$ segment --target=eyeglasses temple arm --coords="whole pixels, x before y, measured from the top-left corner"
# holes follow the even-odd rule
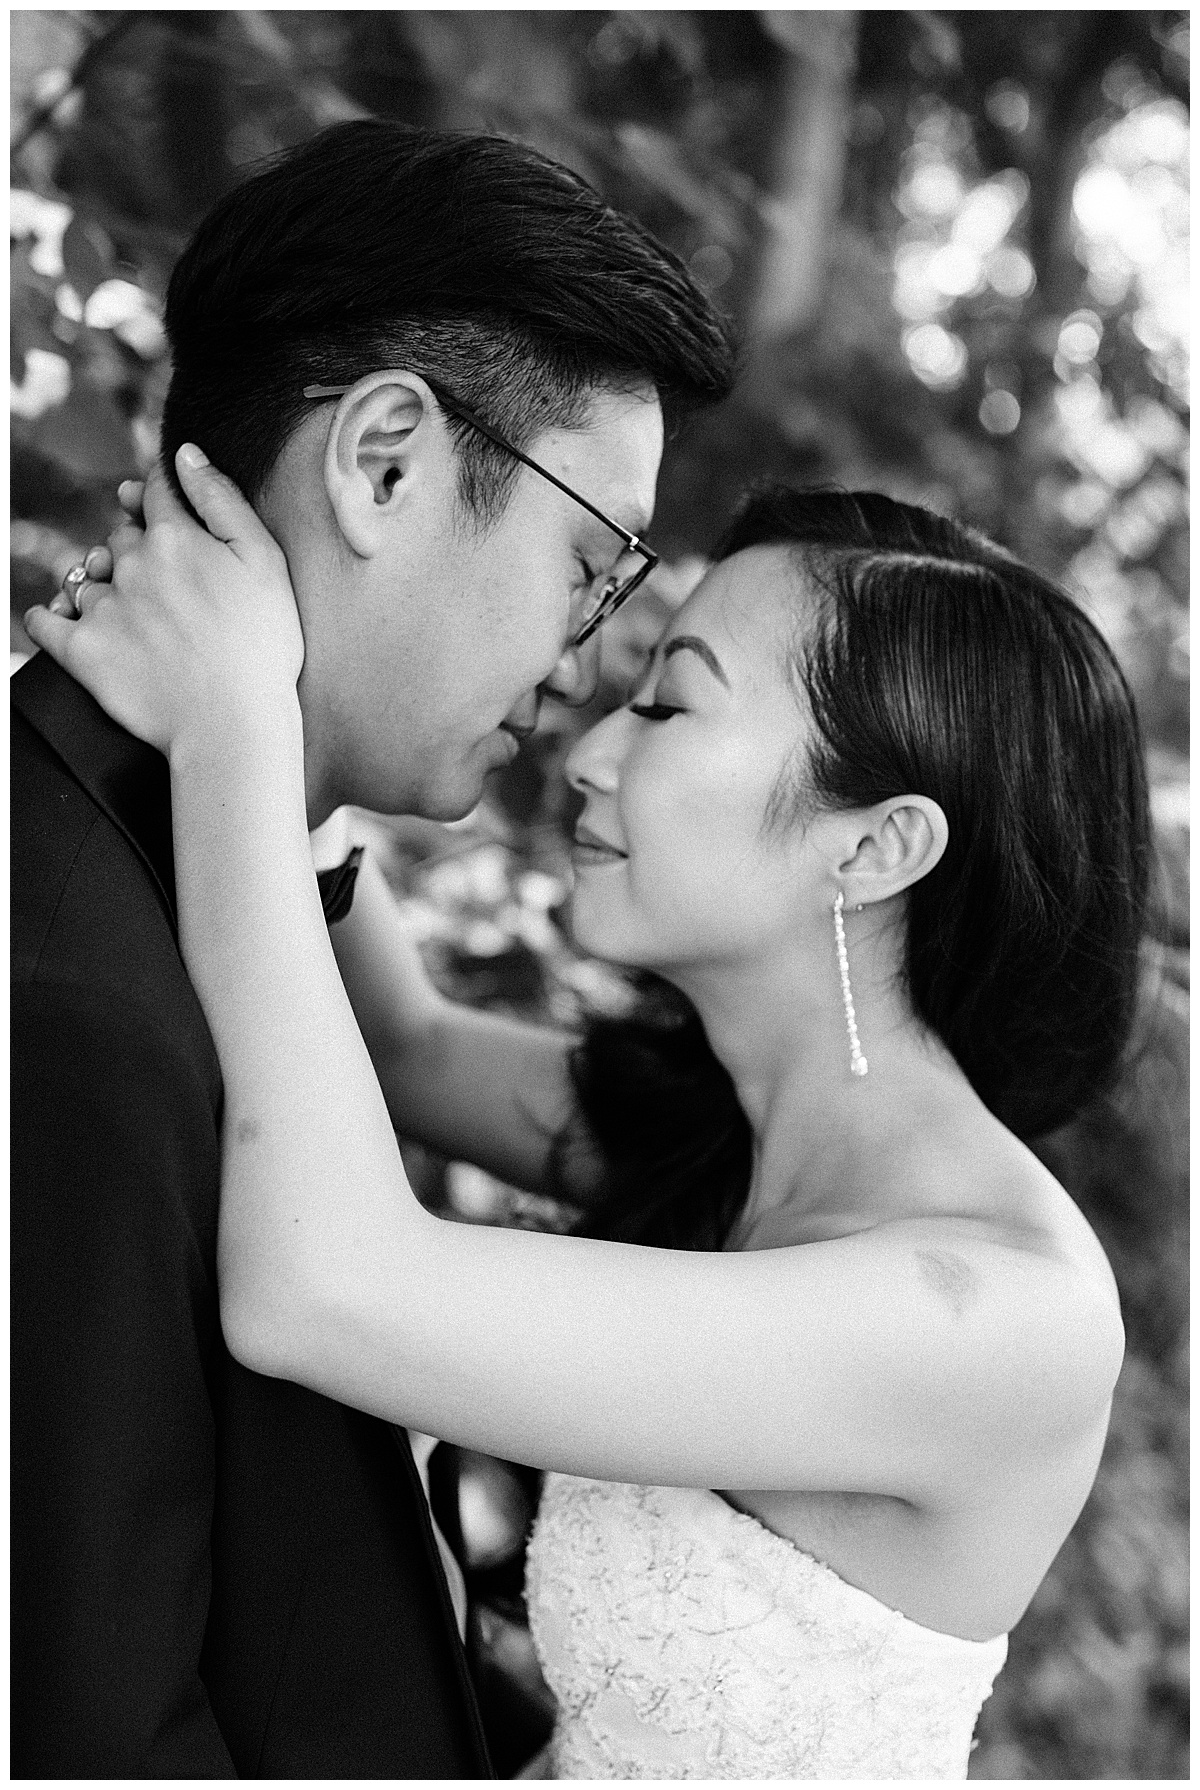
[[[433,380],[425,380],[443,408],[478,431],[503,450],[539,474],[620,536],[630,550],[635,550],[648,560],[650,570],[658,563],[658,556],[635,535],[629,532],[542,466],[511,444],[465,406],[452,399]],[[309,400],[343,396],[352,387],[311,385],[303,387],[303,396]]]

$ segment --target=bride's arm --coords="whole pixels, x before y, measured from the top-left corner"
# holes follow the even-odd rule
[[[182,948],[217,1044],[226,1086],[219,1264],[224,1332],[239,1360],[386,1418],[509,1458],[594,1477],[737,1488],[864,1490],[929,1502],[1003,1469],[1006,1450],[1054,1440],[1079,1419],[1079,1389],[1101,1352],[1078,1294],[1066,1300],[1056,1265],[985,1241],[967,1224],[948,1247],[945,1225],[898,1224],[828,1243],[742,1255],[698,1254],[444,1223],[420,1208],[405,1179],[386,1105],[340,978],[316,890],[307,835],[294,643],[278,646],[283,610],[256,587],[278,569],[255,561],[252,525],[220,490],[189,476],[189,497],[237,558],[242,588],[212,597],[211,569],[175,523],[172,574],[138,602],[133,588],[98,601],[87,621],[35,620],[31,629],[118,717],[170,753]],[[954,1247],[954,1302],[943,1297],[919,1256]],[[1110,1392],[1106,1361],[1095,1376],[1097,1410]]]
[[[891,1237],[735,1256],[674,1252],[444,1223],[423,1212],[407,1186],[386,1107],[337,970],[307,860],[298,712],[240,737],[230,723],[220,743],[172,761],[184,953],[212,1026],[227,1085],[220,1252],[223,1322],[232,1352],[255,1370],[287,1377],[376,1414],[489,1452],[577,1474],[650,1482],[867,1490],[923,1498],[945,1491],[978,1463],[1006,1418],[996,1402],[1024,1348],[1030,1348],[1027,1391],[1044,1365],[1045,1314],[1038,1345],[1010,1336],[1001,1373],[995,1372],[996,1322],[1025,1274],[1050,1306],[1054,1274],[1002,1250],[965,1245],[978,1302],[959,1316],[932,1292],[917,1253],[932,1240],[916,1225]],[[1061,1346],[1082,1346],[1066,1324]]]
[[[365,848],[349,911],[331,930],[335,956],[397,1132],[451,1158],[471,1162],[516,1186],[586,1200],[597,1188],[604,1168],[588,1142],[575,1099],[567,1061],[578,1040],[576,1033],[479,1012],[443,997],[430,980],[413,937],[370,849]],[[350,848],[351,817],[343,808],[309,837],[322,868],[341,862]],[[143,482],[129,480],[117,492],[128,521],[112,539],[126,550],[144,535]],[[104,583],[112,580],[113,552],[106,546],[88,556],[92,577]],[[547,1188],[551,1163],[570,1182]],[[71,603],[57,597],[51,607],[57,614],[73,614]],[[555,1149],[565,1133],[569,1150]]]
[[[445,1155],[475,1163],[508,1182],[537,1191],[545,1188],[553,1144],[576,1113],[567,1060],[578,1038],[572,1033],[472,1010],[441,995],[427,977],[418,950],[383,875],[368,849],[360,866],[351,911],[330,930],[334,954],[396,1130]]]

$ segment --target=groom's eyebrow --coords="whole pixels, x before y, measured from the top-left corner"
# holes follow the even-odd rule
[[[693,651],[728,690],[729,681],[716,656],[706,642],[698,636],[680,634],[667,643],[663,649],[663,662],[679,651]]]

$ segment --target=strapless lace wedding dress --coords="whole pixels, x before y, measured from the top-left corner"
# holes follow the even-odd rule
[[[977,1643],[925,1628],[841,1579],[830,1569],[709,1491],[635,1486],[548,1475],[528,1555],[526,1590],[531,1629],[544,1674],[560,1708],[548,1753],[528,1775],[571,1779],[965,1779],[973,1727],[1007,1652],[1007,1637]]]

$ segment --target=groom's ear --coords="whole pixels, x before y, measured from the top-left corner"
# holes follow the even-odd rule
[[[413,499],[415,486],[428,476],[428,461],[435,425],[431,393],[418,377],[389,371],[359,381],[340,399],[327,439],[323,466],[326,490],[340,530],[355,554],[368,559],[379,550],[400,510]]]

